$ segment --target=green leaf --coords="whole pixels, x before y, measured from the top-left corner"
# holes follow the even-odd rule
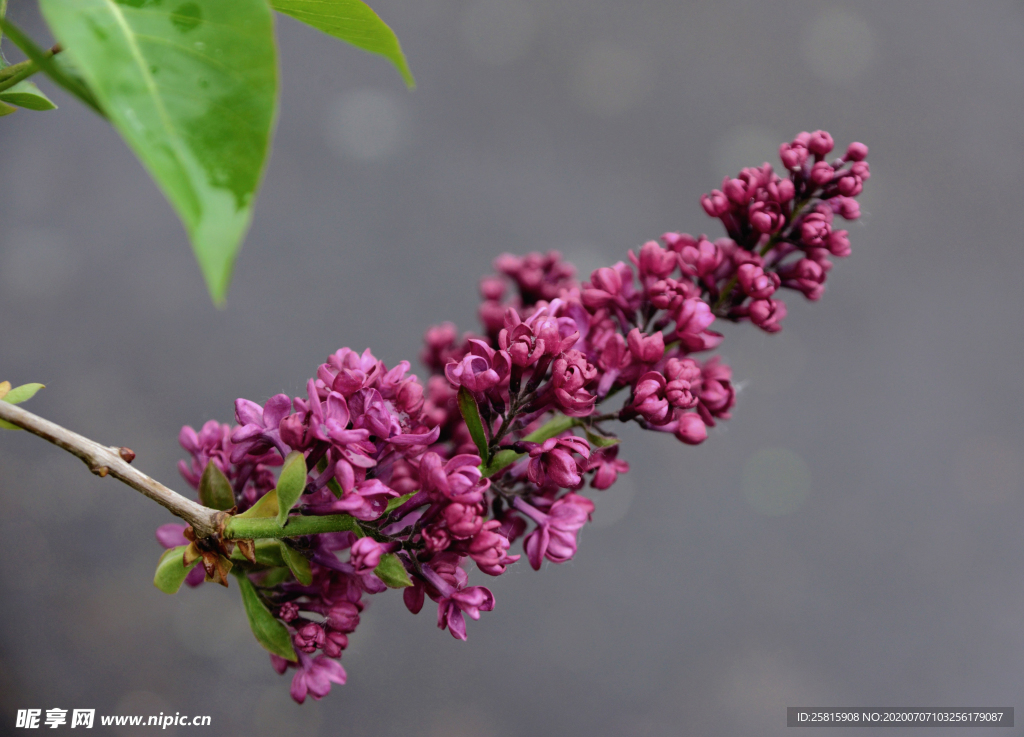
[[[367,5],[359,0],[270,0],[271,6],[276,10],[364,50],[384,56],[392,63],[402,76],[408,88],[413,90],[415,83],[397,37],[389,26]]]
[[[230,482],[216,464],[211,460],[207,464],[202,476],[199,488],[199,500],[206,507],[219,510],[227,510],[236,505]]]
[[[285,564],[278,541],[273,539],[261,539],[255,541],[254,548],[254,552],[257,564],[272,567],[277,567],[284,566]],[[247,560],[240,550],[236,545],[231,556],[232,560],[242,561]]]
[[[27,109],[39,111],[56,109],[56,105],[32,82],[28,80],[24,80],[0,93],[0,101]]]
[[[34,383],[22,385],[9,390],[3,397],[3,401],[12,404],[19,404],[30,399],[37,393],[39,389],[44,388],[44,384]]]
[[[71,69],[64,60],[55,59],[51,53],[41,49],[19,29],[8,21],[0,18],[0,30],[6,33],[13,43],[53,81],[87,105],[100,115],[107,117],[93,93],[75,70]]]
[[[265,0],[176,0],[166,3],[148,0],[40,0],[41,9],[52,30],[74,62],[110,120],[147,169],[182,219],[214,303],[223,304],[240,242],[249,225],[256,193],[267,158],[277,102],[277,66],[272,14]]]
[[[255,519],[276,517],[278,513],[278,498],[276,488],[267,493],[257,501],[254,505],[244,512],[233,516],[232,519]]]
[[[285,659],[294,662],[298,660],[293,648],[288,630],[284,624],[274,617],[260,598],[253,585],[245,574],[236,574],[244,605],[251,629],[258,642],[268,651]]]
[[[620,438],[605,436],[586,430],[585,433],[588,440],[592,446],[599,448],[605,448],[620,444]]]
[[[558,414],[540,428],[524,438],[525,441],[539,443],[556,436],[579,424],[577,419]],[[480,468],[483,476],[488,478],[503,470],[526,455],[509,449],[504,449],[496,452],[489,463],[482,464]]]
[[[0,117],[8,115],[17,111],[18,109],[0,101]]]
[[[278,501],[278,510],[277,521],[280,526],[286,526],[289,512],[301,496],[306,484],[307,473],[306,460],[302,452],[293,450],[286,458],[278,482],[276,489]]]
[[[488,446],[478,406],[473,394],[464,387],[460,387],[457,398],[460,411],[472,438],[478,449],[480,456],[486,464],[488,458]]]
[[[297,580],[304,585],[310,585],[312,582],[312,575],[309,560],[304,556],[293,548],[282,541],[279,541],[279,545],[281,556],[283,560],[294,575]]]
[[[344,496],[344,492],[340,485],[335,478],[328,479],[327,485],[328,489],[333,493],[336,498],[340,499]]]
[[[418,492],[414,491],[402,496],[390,500],[387,505],[385,512],[387,514],[403,504]]]
[[[159,560],[154,579],[154,585],[162,591],[168,594],[175,594],[185,580],[192,568],[200,562],[201,558],[196,558],[187,568],[183,562],[183,553],[188,546],[179,546],[165,551]]]
[[[380,563],[374,570],[375,575],[387,586],[391,588],[400,588],[412,586],[412,582],[400,558],[395,553],[389,553],[382,556]]]
[[[261,586],[271,587],[288,580],[293,576],[288,567],[283,565],[280,567],[273,568],[267,571],[261,581]]]

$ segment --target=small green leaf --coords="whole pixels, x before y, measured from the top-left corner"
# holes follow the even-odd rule
[[[280,526],[286,526],[289,512],[301,496],[306,484],[307,472],[306,461],[302,451],[293,451],[286,456],[276,489],[278,501],[278,510],[277,521]]]
[[[261,539],[255,541],[254,548],[254,552],[257,564],[272,567],[277,567],[284,566],[285,564],[278,541],[273,539]],[[231,555],[232,560],[242,561],[246,560],[237,545]]]
[[[400,558],[395,553],[389,553],[382,556],[380,563],[374,570],[375,575],[387,586],[391,588],[400,588],[412,586],[412,582]]]
[[[38,111],[51,110],[57,107],[34,83],[28,80],[24,80],[0,93],[0,101],[23,108]]]
[[[578,419],[558,414],[540,428],[523,439],[528,442],[535,442],[540,443],[557,436],[579,424]]]
[[[17,108],[11,106],[3,102],[0,102],[0,117],[8,115],[17,111]]]
[[[102,117],[107,117],[92,92],[78,74],[62,59],[56,59],[49,53],[41,49],[19,29],[8,21],[0,18],[0,30],[6,33],[13,43],[48,76],[56,83],[70,93],[78,98]]]
[[[396,67],[410,90],[416,86],[414,80],[396,35],[371,8],[360,0],[271,0],[271,6],[276,10],[364,50],[384,56]]]
[[[261,586],[271,587],[288,580],[293,576],[288,567],[283,565],[280,567],[273,568],[267,571],[261,581]]]
[[[235,506],[235,501],[230,482],[216,464],[211,460],[207,464],[202,476],[199,488],[199,494],[200,502],[206,507],[219,510],[228,510]]]
[[[588,440],[592,446],[599,448],[605,448],[620,444],[620,438],[605,436],[586,430],[585,433]]]
[[[385,512],[387,514],[403,504],[418,492],[414,491],[402,496],[390,500],[387,505]]]
[[[460,411],[472,438],[478,449],[480,456],[486,464],[488,458],[486,436],[476,400],[472,393],[464,387],[460,387],[457,398]]]
[[[280,621],[274,617],[260,598],[253,585],[245,574],[236,574],[244,605],[251,629],[258,642],[268,651],[289,661],[296,662],[298,659],[295,653],[287,627]]]
[[[165,551],[159,560],[154,577],[154,585],[163,592],[175,595],[193,567],[200,562],[201,558],[196,558],[187,568],[183,562],[183,553],[188,546],[179,546]]]
[[[243,513],[236,515],[231,519],[252,519],[276,517],[278,513],[278,497],[276,489],[267,493],[262,497],[251,507]]]
[[[4,395],[3,401],[12,404],[19,404],[30,399],[37,393],[39,389],[44,388],[44,384],[34,383],[30,383],[13,388]]]
[[[556,436],[579,424],[577,419],[558,414],[540,428],[524,438],[525,441],[539,443]],[[482,464],[480,468],[484,477],[491,477],[526,455],[509,449],[504,449],[496,452],[489,463]]]
[[[331,478],[327,483],[328,489],[333,493],[336,498],[341,499],[345,493],[335,478]]]
[[[65,48],[58,58],[68,55],[80,71],[105,114],[149,172],[181,218],[214,303],[224,303],[239,245],[250,224],[254,199],[266,164],[277,104],[277,55],[272,13],[266,0],[178,0],[167,4],[137,0],[40,0],[40,8],[53,33]]]
[[[279,541],[279,546],[281,557],[298,581],[304,585],[310,585],[312,582],[312,575],[309,560],[304,556],[293,548],[282,541]]]

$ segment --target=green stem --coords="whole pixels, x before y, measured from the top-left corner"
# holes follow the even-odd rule
[[[27,60],[0,70],[0,91],[5,90],[39,71],[39,67],[32,60]]]
[[[275,518],[255,518],[249,519],[232,517],[225,527],[223,538],[228,539],[249,539],[294,537],[331,532],[347,531],[358,532],[363,531],[357,520],[346,513],[336,515],[310,516],[294,516],[290,517],[285,528],[278,524]]]

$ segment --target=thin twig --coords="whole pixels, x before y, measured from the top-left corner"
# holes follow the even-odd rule
[[[109,475],[121,481],[166,508],[173,514],[191,524],[199,537],[208,537],[217,535],[226,515],[222,512],[205,507],[196,502],[181,495],[136,469],[129,464],[134,455],[129,449],[105,446],[9,403],[0,401],[0,418],[26,430],[54,444],[81,459],[94,474],[103,477]]]

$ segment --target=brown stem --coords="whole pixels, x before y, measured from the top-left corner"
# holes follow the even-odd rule
[[[109,475],[121,481],[166,508],[173,514],[191,524],[198,537],[211,537],[219,534],[219,526],[227,516],[223,513],[203,506],[179,494],[131,466],[127,459],[134,459],[134,454],[129,449],[105,446],[9,403],[0,401],[0,418],[26,430],[54,444],[81,459],[93,473],[101,477]]]

